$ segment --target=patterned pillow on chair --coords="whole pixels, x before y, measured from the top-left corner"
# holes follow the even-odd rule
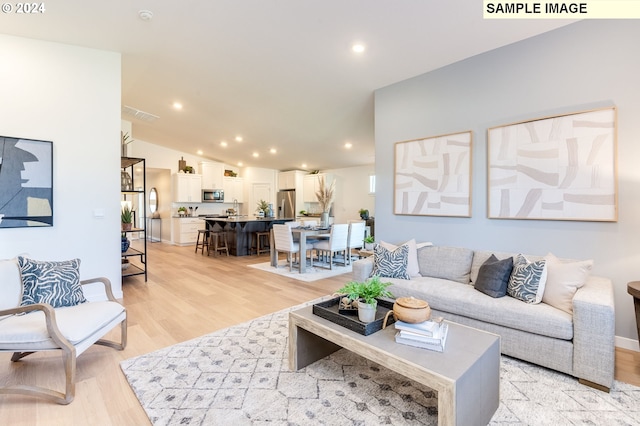
[[[374,264],[371,276],[375,276],[410,280],[411,278],[407,271],[408,259],[408,245],[403,245],[391,251],[380,245],[376,245],[374,248]]]
[[[86,302],[80,283],[79,274],[80,259],[56,262],[52,261],[38,261],[20,256],[18,260],[23,286],[23,292],[20,307],[38,303],[46,303],[55,308],[77,305]]]

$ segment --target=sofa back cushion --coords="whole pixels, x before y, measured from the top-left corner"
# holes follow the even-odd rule
[[[0,259],[0,309],[6,309],[19,307],[22,293],[22,285],[20,271],[17,260],[18,259]]]
[[[438,246],[429,246],[418,249],[418,260],[421,276],[446,279],[469,285],[471,268],[474,253],[471,249],[454,247]]]

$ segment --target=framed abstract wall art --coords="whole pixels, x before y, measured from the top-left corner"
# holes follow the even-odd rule
[[[407,215],[471,217],[471,173],[472,131],[457,133],[395,143],[394,176],[394,214]]]
[[[40,227],[53,226],[53,143],[49,141],[34,140],[0,136],[0,228],[33,227]]]
[[[488,129],[488,218],[593,221],[617,221],[616,125],[618,111],[611,107],[504,125]]]

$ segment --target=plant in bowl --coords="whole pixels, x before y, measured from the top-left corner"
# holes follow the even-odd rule
[[[264,200],[261,199],[257,204],[258,208],[257,209],[258,211],[262,211],[264,214],[264,216],[268,216],[269,203],[268,203]]]
[[[359,320],[366,323],[374,321],[377,307],[377,298],[382,297],[387,297],[394,298],[393,294],[386,289],[393,283],[387,282],[382,282],[378,276],[375,276],[363,282],[353,281],[349,282],[336,293],[345,294],[349,299],[359,301],[357,302]]]
[[[373,250],[374,242],[375,244],[375,239],[373,235],[368,235],[370,236],[365,237],[363,241],[365,246],[365,249],[368,250]]]
[[[182,206],[180,207],[179,207],[177,211],[180,216],[182,216],[186,215],[187,209],[186,207]]]
[[[369,210],[367,209],[360,209],[359,212],[360,218],[364,220],[370,219],[369,218]]]
[[[122,209],[121,214],[121,218],[122,230],[125,231],[131,230],[132,226],[133,218],[133,214],[131,208],[127,205],[125,205]]]

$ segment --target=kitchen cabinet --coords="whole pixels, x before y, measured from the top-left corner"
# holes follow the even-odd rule
[[[223,188],[224,164],[215,162],[199,162],[200,169],[199,170],[202,177],[202,189],[219,189]]]
[[[186,217],[184,218],[172,218],[173,224],[172,230],[174,231],[173,240],[174,243],[180,245],[188,245],[195,244],[197,240],[198,230],[200,229],[204,229],[205,225],[203,219],[192,217]]]
[[[278,189],[283,190],[292,189],[301,190],[303,185],[303,179],[306,173],[302,171],[293,170],[295,171],[280,172],[278,175]]]
[[[224,201],[226,203],[233,203],[235,199],[239,203],[244,203],[244,179],[239,177],[223,177]]]
[[[122,277],[138,275],[144,275],[146,283],[147,279],[147,254],[146,219],[143,215],[146,215],[146,170],[145,159],[139,158],[121,157],[121,176],[127,175],[131,180],[130,185],[127,178],[125,183],[121,183],[121,200],[130,202],[138,207],[137,211],[140,215],[138,218],[134,217],[133,227],[128,231],[121,230],[121,236],[129,239],[133,236],[137,236],[138,240],[134,248],[129,245],[126,251],[120,253],[123,260],[127,260],[128,266],[122,269]]]
[[[324,176],[325,181],[325,185],[330,185],[333,180],[333,174],[320,173],[318,174],[309,174],[304,176],[303,185],[303,202],[318,202],[317,198],[316,193],[319,189],[319,181],[320,177]]]
[[[186,202],[199,203],[201,202],[202,176],[198,174],[180,173],[175,173],[172,178],[173,202]]]

